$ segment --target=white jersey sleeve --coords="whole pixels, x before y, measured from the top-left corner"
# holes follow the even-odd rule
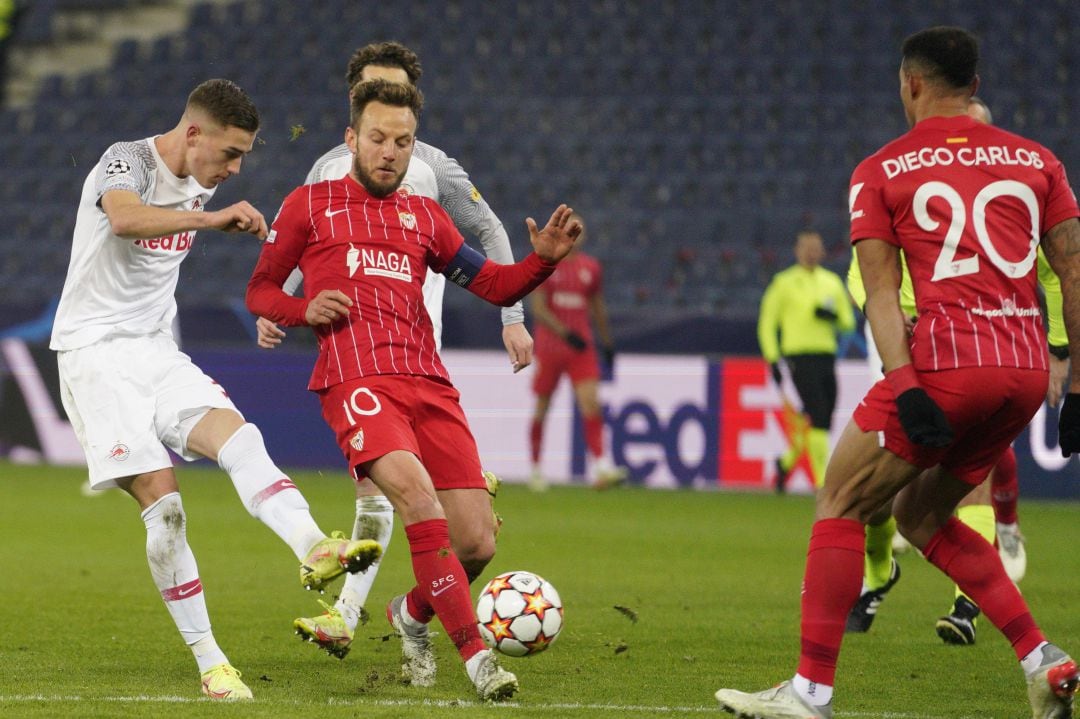
[[[144,140],[139,142],[122,142],[114,144],[107,149],[97,166],[94,178],[94,189],[97,203],[106,192],[114,190],[127,190],[137,193],[144,203],[149,199],[149,194],[153,184],[153,176],[155,161],[148,145]]]
[[[501,222],[473,184],[468,175],[458,162],[439,149],[420,141],[415,142],[414,159],[419,159],[431,167],[435,176],[438,194],[435,198],[446,211],[462,234],[471,234],[479,238],[486,256],[499,264],[513,264],[514,258],[508,235]],[[524,322],[523,304],[521,302],[502,310],[503,326]]]

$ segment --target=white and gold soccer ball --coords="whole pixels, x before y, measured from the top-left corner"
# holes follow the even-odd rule
[[[478,625],[482,637],[489,646],[508,656],[520,657],[538,653],[546,649],[558,637],[563,625],[563,608],[561,599],[553,585],[537,575],[526,571],[513,571],[498,575],[485,586],[478,599],[477,608]]]

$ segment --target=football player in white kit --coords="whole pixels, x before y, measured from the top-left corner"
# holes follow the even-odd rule
[[[472,234],[478,237],[487,256],[499,264],[512,264],[514,260],[508,236],[500,221],[472,184],[463,168],[439,149],[418,140],[400,191],[409,192],[432,198],[440,203],[463,234]],[[334,656],[342,658],[348,653],[356,627],[366,616],[364,605],[378,571],[378,561],[367,570],[348,577],[335,605],[319,616],[299,618],[293,624],[301,638],[314,642]],[[349,89],[361,82],[376,79],[416,85],[422,73],[419,59],[413,51],[398,42],[371,43],[357,50],[350,60],[346,76]],[[357,484],[357,502],[353,539],[374,538],[384,549],[392,536],[393,507],[368,478]],[[533,341],[524,324],[524,311],[520,302],[502,310],[503,338],[514,373],[533,362]],[[305,184],[347,176],[353,162],[353,154],[343,142],[319,158],[305,179]],[[426,308],[432,320],[437,347],[441,350],[442,306],[446,277],[429,270],[423,288]],[[280,344],[285,333],[270,321],[260,318],[257,323],[259,345],[268,349]],[[285,292],[295,293],[302,279],[298,270],[284,285]],[[492,498],[498,490],[499,479],[489,472],[484,472]]]
[[[301,562],[301,584],[318,590],[340,573],[360,571],[378,558],[382,549],[373,541],[350,541],[340,533],[328,538],[317,526],[301,493],[268,456],[259,429],[245,421],[223,389],[179,351],[171,333],[180,264],[191,250],[197,229],[267,235],[266,219],[246,201],[215,211],[204,211],[218,184],[239,172],[244,156],[251,151],[259,125],[258,112],[248,96],[231,81],[218,79],[204,82],[192,90],[179,123],[165,134],[110,146],[84,182],[73,238],[72,256],[53,328],[50,348],[57,351],[63,404],[86,455],[92,488],[120,487],[138,501],[147,533],[146,551],[152,576],[181,635],[194,654],[202,679],[202,691],[213,699],[250,699],[252,695],[213,638],[196,562],[186,539],[186,518],[168,449],[190,461],[203,456],[216,461],[229,475],[246,509],[286,542]]]

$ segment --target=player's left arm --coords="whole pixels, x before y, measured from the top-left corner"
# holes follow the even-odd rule
[[[1076,356],[1080,348],[1080,222],[1075,218],[1069,218],[1053,226],[1042,239],[1041,245],[1047,261],[1050,267],[1060,280],[1062,316],[1070,356]],[[1080,389],[1080,363],[1073,363],[1070,390]]]
[[[452,282],[468,289],[478,296],[494,304],[509,306],[521,300],[544,281],[554,270],[558,263],[569,253],[581,231],[581,225],[571,219],[572,209],[564,205],[560,205],[543,228],[538,228],[532,217],[526,220],[534,250],[520,262],[509,265],[501,265],[483,257],[479,252],[465,244],[460,234],[448,220],[436,228],[433,255],[429,261],[435,271],[442,273]]]
[[[1037,276],[1045,297],[1048,352],[1050,375],[1047,393],[1047,404],[1056,407],[1060,402],[1067,383],[1070,362],[1069,357],[1068,338],[1065,330],[1062,312],[1062,298],[1060,280],[1050,267],[1044,252],[1040,246],[1037,259]]]
[[[500,220],[474,186],[467,173],[456,160],[429,146],[420,144],[421,158],[431,166],[435,176],[439,200],[459,230],[473,234],[479,239],[485,255],[496,263],[507,265],[515,263],[508,234]],[[525,326],[523,305],[519,302],[500,311],[503,325],[502,338],[512,364],[513,372],[517,372],[531,364],[533,357],[533,339]]]
[[[1062,305],[1065,327],[1069,340],[1069,356],[1080,356],[1076,354],[1080,349],[1080,222],[1074,216],[1052,226],[1042,240],[1042,246],[1048,263],[1061,281]],[[1059,413],[1059,443],[1063,457],[1067,457],[1076,452],[1080,452],[1080,395],[1077,391],[1080,387],[1080,363],[1072,363],[1068,392]]]

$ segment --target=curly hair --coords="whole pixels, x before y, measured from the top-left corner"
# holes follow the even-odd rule
[[[396,41],[381,42],[369,44],[355,51],[348,64],[346,76],[347,85],[351,89],[360,80],[363,69],[369,65],[384,67],[395,67],[403,69],[406,73],[411,84],[416,85],[422,76],[422,69],[418,56],[411,49]]]

